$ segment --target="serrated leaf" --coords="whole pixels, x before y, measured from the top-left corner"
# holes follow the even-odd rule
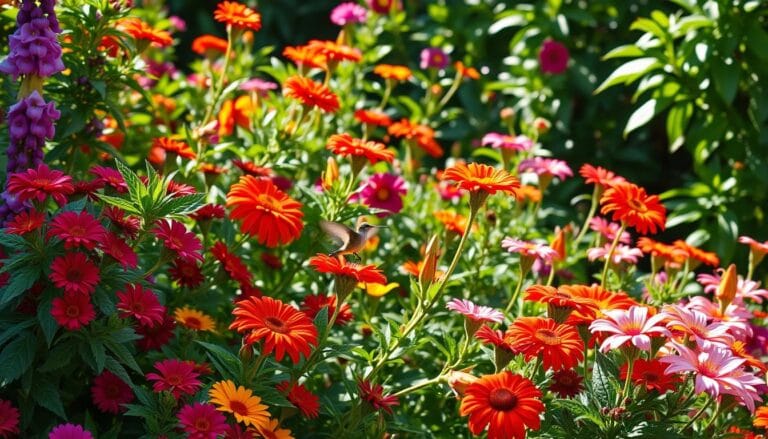
[[[14,340],[8,343],[0,353],[0,381],[4,381],[7,383],[14,381],[23,375],[31,365],[34,359],[37,345],[36,337],[28,331],[24,331]]]
[[[9,234],[4,232],[0,232],[0,246],[15,251],[23,251],[29,248],[29,243],[21,236],[13,234]]]
[[[592,389],[592,393],[601,406],[610,407],[614,405],[617,392],[618,382],[615,378],[618,372],[615,364],[603,353],[596,351],[595,356],[595,363],[593,368],[591,384]]]
[[[0,333],[0,348],[6,342],[14,337],[23,330],[30,327],[34,324],[34,319],[25,319],[23,321],[11,324],[10,326],[4,327]]]
[[[31,393],[32,397],[39,405],[49,410],[63,419],[66,419],[66,415],[64,409],[59,393],[56,386],[46,379],[40,380],[35,380],[34,389]]]
[[[120,343],[117,343],[112,340],[109,340],[105,343],[107,348],[111,352],[119,359],[122,364],[126,365],[133,370],[140,374],[143,373],[141,369],[135,359],[126,346]]]
[[[47,352],[45,363],[36,369],[39,372],[48,372],[60,369],[68,365],[70,361],[76,352],[71,343],[64,342],[60,342]]]
[[[7,303],[26,292],[36,282],[40,275],[40,267],[36,265],[27,265],[13,269],[10,281],[4,288],[0,289],[0,305]]]
[[[134,205],[138,205],[141,198],[147,194],[147,189],[136,173],[131,170],[126,164],[119,160],[115,160],[116,168],[123,178],[127,186],[130,200]]]
[[[95,373],[99,374],[102,372],[105,366],[106,356],[106,351],[103,343],[99,340],[90,339],[89,342],[89,347],[93,358],[95,362]]]
[[[132,387],[136,387],[135,386],[126,370],[116,359],[109,355],[106,355],[105,368],[114,374],[126,383]]]
[[[206,194],[193,194],[179,197],[168,197],[157,204],[156,209],[153,213],[156,217],[181,216],[187,215],[199,209],[205,202]]]
[[[98,194],[99,198],[103,201],[108,204],[119,208],[130,214],[134,214],[141,215],[142,213],[140,209],[131,201],[122,198],[114,197],[102,194]]]

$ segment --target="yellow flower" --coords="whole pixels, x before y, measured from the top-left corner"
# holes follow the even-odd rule
[[[174,316],[175,320],[180,324],[192,330],[209,331],[215,332],[215,321],[209,316],[195,309],[185,306],[185,307],[175,309]]]
[[[258,428],[264,426],[269,425],[269,414],[267,405],[261,404],[261,398],[253,395],[251,390],[241,386],[236,387],[231,380],[216,382],[209,391],[209,395],[211,402],[217,406],[217,410],[232,413],[237,421],[248,425],[252,425]]]
[[[381,297],[385,295],[396,288],[400,286],[399,283],[393,282],[385,285],[369,283],[365,284],[359,284],[358,286],[365,289],[366,293],[370,296],[375,297]]]
[[[258,432],[263,438],[270,439],[294,439],[294,436],[292,436],[291,431],[287,429],[283,429],[279,428],[279,423],[277,419],[270,419],[266,424],[258,426],[256,428]]]

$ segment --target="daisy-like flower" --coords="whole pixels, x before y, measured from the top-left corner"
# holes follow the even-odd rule
[[[177,308],[174,312],[175,321],[189,329],[197,331],[215,331],[216,327],[215,322],[210,316],[198,310],[185,306],[182,308]]]
[[[407,191],[405,180],[401,177],[390,173],[377,173],[372,176],[364,183],[357,193],[353,195],[352,199],[358,201],[367,206],[388,211],[375,214],[379,217],[385,217],[392,213],[398,213],[403,207],[403,201],[402,197],[406,195]]]
[[[575,297],[586,299],[593,307],[583,310],[575,310],[569,317],[567,322],[573,325],[577,325],[581,324],[588,325],[596,318],[603,316],[603,311],[618,309],[626,310],[638,303],[623,292],[613,292],[605,289],[596,283],[590,286],[582,285],[562,285],[557,289],[562,292],[566,292]]]
[[[117,309],[121,318],[133,317],[136,321],[145,326],[154,326],[162,323],[165,315],[166,309],[159,301],[156,295],[153,291],[146,289],[140,284],[126,284],[124,290],[115,292],[118,299]]]
[[[211,252],[216,259],[221,263],[224,269],[230,276],[234,280],[241,284],[252,284],[253,276],[247,267],[238,256],[230,252],[225,243],[221,241],[217,241],[211,248]]]
[[[131,387],[110,371],[106,370],[94,378],[91,388],[91,394],[94,403],[99,410],[105,413],[118,414],[126,409],[122,406],[129,403],[135,398]]]
[[[158,47],[165,47],[170,46],[173,42],[171,35],[166,31],[155,28],[138,18],[134,17],[121,18],[116,24],[116,27],[129,35],[139,42],[143,41],[148,45],[150,43]]]
[[[756,409],[753,418],[753,426],[760,428],[768,429],[768,406],[763,406]]]
[[[283,87],[285,96],[294,99],[298,100],[304,105],[308,107],[316,107],[326,113],[334,113],[339,110],[340,105],[338,97],[326,86],[309,78],[301,76],[291,76],[285,80]]]
[[[566,369],[555,372],[552,377],[552,382],[549,386],[549,390],[555,393],[561,398],[568,398],[576,396],[583,391],[583,377],[577,373],[574,369]]]
[[[414,123],[404,118],[399,121],[392,123],[387,130],[389,135],[400,138],[403,138],[413,143],[432,157],[439,158],[444,154],[442,147],[437,142],[435,138],[435,131],[429,126],[422,124]]]
[[[384,390],[383,386],[366,381],[358,381],[358,389],[361,400],[369,404],[375,411],[382,410],[389,414],[393,413],[393,406],[399,405],[398,397],[395,395],[384,395]]]
[[[491,322],[500,323],[503,321],[504,317],[503,313],[491,307],[477,305],[469,300],[463,299],[459,299],[453,298],[446,306],[447,309],[454,311],[463,315],[467,318],[476,322]]]
[[[363,23],[367,20],[367,10],[362,6],[354,2],[346,2],[338,5],[331,11],[330,18],[331,22],[339,26],[344,26],[348,24]]]
[[[200,55],[209,56],[217,56],[226,52],[227,45],[227,41],[228,40],[211,35],[206,34],[196,37],[192,42],[191,47],[192,51]]]
[[[660,324],[667,315],[660,313],[648,318],[648,308],[643,306],[633,306],[627,310],[603,310],[604,319],[597,319],[590,324],[589,328],[592,333],[603,332],[614,334],[606,338],[599,349],[604,352],[619,348],[629,342],[640,350],[651,351],[651,336],[671,336],[670,332]]]
[[[45,221],[45,214],[34,209],[28,209],[16,214],[13,219],[5,224],[5,233],[20,235],[24,235],[28,233],[39,229]]]
[[[538,157],[534,157],[528,159],[522,160],[518,166],[518,170],[520,173],[529,172],[535,173],[541,178],[549,178],[556,177],[562,181],[566,178],[574,175],[567,163],[561,160]]]
[[[19,421],[20,415],[18,409],[12,405],[10,401],[0,399],[0,437],[5,438],[15,437],[19,432]]]
[[[98,267],[83,253],[79,252],[71,252],[55,258],[51,264],[51,271],[49,278],[55,286],[62,289],[68,293],[80,293],[84,295],[92,293],[95,289],[100,280]]]
[[[432,68],[440,70],[446,68],[450,62],[448,55],[441,49],[437,47],[430,47],[422,50],[420,54],[420,68],[425,69]]]
[[[380,64],[374,67],[373,72],[377,75],[385,79],[397,81],[407,81],[412,77],[412,73],[410,68],[406,66],[402,65]]]
[[[617,175],[613,172],[605,169],[599,166],[596,167],[589,164],[584,164],[579,170],[579,174],[585,179],[586,184],[594,184],[603,188],[611,187],[613,185],[626,182],[626,179]]]
[[[256,31],[261,30],[261,18],[260,14],[243,4],[231,1],[223,1],[218,4],[214,14],[214,19],[234,28]]]
[[[636,264],[639,258],[643,257],[643,252],[639,249],[622,244],[618,244],[614,249],[611,259],[611,263],[615,265],[619,265],[623,263],[630,264]],[[604,246],[591,248],[587,252],[588,261],[603,260],[611,254],[611,244],[607,242]]]
[[[316,418],[319,413],[320,405],[318,396],[309,391],[303,384],[293,383],[287,381],[283,381],[275,386],[278,391],[285,395],[289,402],[300,410],[304,417],[309,418]]]
[[[454,67],[456,70],[458,75],[463,78],[468,78],[474,80],[479,80],[481,75],[479,71],[473,67],[465,65],[462,61],[457,61],[454,63]]]
[[[140,221],[138,217],[132,216],[127,216],[123,210],[113,206],[103,208],[102,215],[108,219],[113,227],[115,227],[121,233],[133,239],[137,237],[140,227]]]
[[[168,137],[153,138],[151,149],[149,155],[150,162],[159,165],[165,163],[167,154],[171,154],[171,157],[176,156],[188,159],[196,159],[196,154],[187,143]]]
[[[603,218],[599,217],[595,217],[590,220],[589,225],[590,229],[599,233],[600,233],[605,240],[610,243],[614,240],[621,227],[619,223],[610,222]],[[623,231],[619,239],[619,243],[628,244],[630,243],[631,239],[629,232]]]
[[[768,298],[768,290],[760,288],[760,283],[752,280],[748,280],[739,275],[737,279],[737,285],[735,299],[736,303],[741,303],[745,299],[749,299],[761,304],[764,298]],[[715,294],[722,280],[724,269],[718,269],[715,274],[699,274],[696,279],[704,288],[704,292],[710,294]]]
[[[225,412],[232,413],[237,421],[247,425],[257,426],[265,424],[269,418],[268,406],[261,404],[261,398],[254,395],[252,391],[242,386],[237,386],[230,380],[215,382],[209,392],[210,401],[217,406],[217,410]]]
[[[299,69],[306,68],[319,68],[324,70],[327,69],[327,58],[323,53],[318,51],[316,47],[311,47],[307,45],[301,46],[286,46],[283,51],[283,56],[284,56],[295,63]]]
[[[492,195],[499,191],[514,194],[514,191],[520,187],[519,181],[513,176],[503,170],[496,169],[491,166],[477,163],[472,163],[468,165],[462,163],[458,163],[443,172],[441,179],[455,181],[459,188],[472,192],[483,192]]]
[[[672,245],[686,252],[693,262],[697,262],[696,266],[700,263],[714,267],[718,267],[720,263],[719,257],[714,253],[705,251],[689,244],[682,240],[675,240]],[[694,265],[691,269],[696,267]]]
[[[249,345],[261,341],[261,351],[262,355],[275,352],[275,359],[280,362],[287,352],[294,364],[299,363],[301,353],[306,358],[310,354],[312,347],[317,345],[318,334],[317,329],[309,317],[292,306],[286,304],[279,300],[268,297],[252,297],[246,300],[238,301],[232,314],[236,317],[228,329],[234,329],[241,333],[247,333],[243,341]]]
[[[705,314],[711,320],[722,323],[730,328],[730,333],[738,339],[743,339],[752,333],[752,330],[749,321],[753,316],[751,312],[744,307],[743,304],[736,303],[732,303],[727,306],[723,312],[720,305],[711,301],[707,298],[703,296],[693,296],[686,305],[687,308],[699,311]]]
[[[53,428],[49,434],[48,439],[93,439],[93,436],[91,432],[85,429],[80,425],[67,423],[65,424],[60,424]]]
[[[379,110],[373,109],[359,109],[354,112],[354,118],[361,123],[370,125],[379,126],[388,126],[392,124],[391,118],[385,113]]]
[[[183,395],[193,395],[200,389],[199,373],[196,371],[194,363],[175,359],[166,359],[153,364],[158,373],[153,372],[146,375],[147,380],[152,381],[154,392],[158,393],[164,391],[169,391],[177,401]]]
[[[467,226],[468,219],[464,216],[456,213],[457,212],[450,210],[452,211],[438,211],[434,212],[435,218],[445,226],[446,231],[457,234],[459,236],[463,235]]]
[[[538,56],[541,71],[550,74],[561,74],[566,70],[570,56],[569,52],[566,46],[561,43],[548,38],[542,43]]]
[[[594,304],[591,300],[572,294],[569,289],[564,289],[560,290],[551,286],[539,285],[534,285],[526,289],[525,293],[524,300],[536,302],[548,305],[548,312],[549,316],[559,323],[563,322],[573,310],[577,310],[587,312],[594,308]]]
[[[70,249],[82,246],[92,251],[98,243],[104,240],[106,231],[102,225],[89,213],[84,211],[79,213],[70,211],[58,214],[50,223],[48,233],[48,237],[56,237],[64,241],[65,249]]]
[[[502,240],[502,248],[506,249],[509,253],[518,253],[522,259],[530,260],[531,265],[535,259],[539,259],[547,264],[551,264],[553,258],[557,256],[557,252],[546,244],[520,240],[516,238],[507,237]]]
[[[477,331],[474,336],[484,344],[493,346],[509,352],[517,352],[511,343],[511,340],[506,340],[504,333],[500,330],[495,330],[486,325],[482,325]]]
[[[261,437],[271,439],[294,439],[289,429],[280,428],[279,421],[278,419],[271,419],[262,425],[256,426],[256,431]]]
[[[541,401],[542,394],[531,381],[524,377],[507,371],[496,374],[483,376],[467,387],[461,402],[460,416],[469,416],[469,430],[475,435],[480,435],[488,427],[488,439],[522,439],[526,436],[525,429],[537,430],[541,427],[539,415],[544,411],[544,405]]]
[[[576,329],[569,325],[559,324],[553,319],[537,317],[518,317],[507,330],[505,334],[505,339],[515,350],[524,354],[527,361],[541,355],[543,368],[548,369],[560,370],[574,368],[583,358],[583,344]]]
[[[612,213],[612,221],[621,221],[628,226],[634,228],[641,234],[655,233],[659,230],[664,230],[666,221],[666,210],[660,201],[657,195],[647,196],[645,189],[631,183],[619,183],[607,189],[601,198],[601,213],[606,215]]]
[[[150,327],[151,326],[138,325],[135,329],[136,333],[143,337],[136,341],[137,347],[143,351],[158,350],[170,341],[170,339],[174,337],[174,330],[176,323],[173,317],[167,314],[166,314],[161,324]]]
[[[224,218],[226,215],[226,211],[224,206],[219,204],[209,204],[211,203],[205,205],[190,215],[191,218],[198,222]]]
[[[337,303],[337,297],[331,294],[327,295],[321,294],[310,294],[305,296],[300,309],[313,321],[322,308],[327,307],[327,314],[329,319],[334,314]],[[337,325],[345,325],[354,318],[351,308],[346,302],[341,306],[334,324]],[[379,284],[370,284],[374,286]]]
[[[498,149],[506,149],[514,151],[527,151],[531,150],[533,146],[533,142],[529,137],[522,135],[513,136],[496,132],[491,132],[484,135],[481,141],[482,146],[489,146]]]
[[[386,148],[384,144],[373,141],[367,141],[355,138],[346,133],[332,135],[327,142],[326,148],[335,154],[346,157],[350,157],[353,163],[353,168],[362,169],[362,164],[366,159],[371,165],[381,161],[391,163],[394,158],[394,153]]]
[[[204,277],[200,268],[194,261],[188,261],[181,259],[176,259],[168,270],[168,273],[172,280],[178,282],[180,286],[190,288],[195,288],[201,284],[204,280]]]
[[[708,317],[702,312],[685,308],[679,305],[667,305],[663,308],[663,312],[666,316],[666,327],[674,334],[678,333],[695,340],[696,344],[701,347],[706,343],[718,344],[724,348],[733,344],[734,340],[733,336],[729,334],[729,327],[717,321],[708,324]]]
[[[42,203],[49,196],[60,206],[64,205],[67,199],[66,196],[74,192],[74,188],[71,177],[58,170],[52,170],[46,164],[41,164],[36,168],[27,170],[23,172],[11,174],[9,177],[6,189],[8,193],[17,197],[20,202],[31,200]]]
[[[128,191],[128,188],[123,177],[116,169],[102,166],[94,166],[88,171],[96,177],[96,181],[100,183],[109,185],[119,193],[124,193]]]
[[[310,40],[307,46],[313,50],[324,55],[329,62],[330,67],[341,61],[350,61],[357,62],[362,59],[362,54],[360,50],[329,40]]]
[[[373,265],[362,265],[348,262],[343,258],[333,257],[322,254],[317,254],[310,259],[309,263],[313,268],[320,273],[327,273],[335,276],[337,294],[343,298],[353,290],[358,283],[372,283],[386,285],[387,280],[384,274]]]
[[[189,232],[183,224],[175,220],[162,219],[156,222],[156,225],[152,232],[158,239],[162,240],[164,247],[174,252],[180,258],[189,261],[198,260],[203,262],[203,257],[201,253],[202,248],[202,244],[193,232]]]
[[[631,381],[638,386],[644,386],[647,391],[656,390],[658,393],[663,394],[669,391],[676,391],[681,381],[678,375],[665,373],[666,366],[657,359],[647,360],[639,358],[634,360]],[[626,380],[628,365],[629,364],[625,363],[621,366],[620,373],[620,380]]]
[[[138,265],[138,257],[131,246],[126,243],[124,239],[108,231],[104,236],[104,240],[100,242],[99,247],[105,254],[111,257],[116,261],[120,263],[124,269],[135,269]]]
[[[301,204],[276,187],[269,179],[258,179],[252,176],[242,176],[238,183],[234,184],[227,195],[227,206],[232,208],[230,216],[233,220],[241,219],[243,222],[241,228],[242,232],[257,236],[258,243],[271,247],[287,244],[298,238],[303,228]]]
[[[646,237],[640,237],[637,241],[637,246],[643,253],[650,254],[654,259],[658,265],[662,264],[680,268],[689,258],[689,253],[685,250],[679,247],[662,243]]]
[[[224,434],[227,428],[226,418],[223,414],[219,413],[213,405],[196,402],[196,403],[185,405],[179,412],[177,416],[180,425],[189,438],[194,439],[215,439]]]

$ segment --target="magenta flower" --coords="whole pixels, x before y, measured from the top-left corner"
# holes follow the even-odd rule
[[[344,26],[351,23],[364,23],[367,18],[367,10],[363,7],[354,2],[346,2],[340,4],[333,9],[330,16],[331,21],[338,26]]]
[[[93,439],[93,435],[89,431],[84,429],[81,425],[67,423],[65,424],[61,424],[55,427],[49,434],[49,439]]]
[[[420,68],[425,69],[429,68],[440,69],[446,68],[449,62],[449,57],[442,49],[434,47],[422,49],[420,56]]]
[[[547,264],[551,263],[553,257],[557,256],[557,252],[546,244],[532,242],[530,241],[526,241],[515,238],[508,237],[503,239],[502,243],[502,247],[511,253],[517,253],[521,255],[521,257],[540,259]]]
[[[590,229],[599,233],[609,242],[613,241],[620,228],[619,223],[614,223],[600,217],[595,217],[590,220],[589,225]],[[624,231],[619,239],[619,243],[629,244],[631,239],[629,232]]]
[[[734,302],[742,303],[744,299],[749,299],[758,303],[762,303],[763,298],[768,298],[768,290],[759,288],[761,283],[745,279],[740,275],[738,275],[737,290]],[[697,280],[704,288],[704,293],[714,294],[720,283],[722,276],[723,269],[719,268],[715,274],[701,274],[697,276]]]
[[[508,149],[516,151],[528,151],[532,149],[533,145],[533,141],[528,137],[523,135],[513,136],[495,132],[485,134],[483,137],[481,142],[483,146],[490,146],[499,149]]]
[[[556,159],[551,159],[540,157],[533,157],[535,158],[526,159],[521,161],[518,167],[518,171],[521,173],[526,172],[532,172],[540,176],[545,176],[556,177],[563,181],[567,177],[573,176],[573,173],[569,166],[564,161]]]
[[[401,177],[393,174],[385,173],[380,173],[372,176],[366,181],[358,192],[351,197],[355,201],[373,208],[383,209],[388,212],[384,212],[376,213],[380,217],[385,217],[390,214],[399,212],[403,207],[403,202],[402,198],[407,192],[405,180]]]
[[[146,375],[147,380],[153,381],[153,391],[157,393],[164,391],[169,391],[177,401],[183,395],[194,395],[199,389],[202,383],[198,380],[199,374],[195,369],[194,363],[175,359],[166,359],[153,364],[158,373],[153,372]]]
[[[639,258],[640,258],[644,255],[640,249],[621,244],[616,247],[612,256],[612,263],[617,265],[625,262],[631,264],[636,264]],[[611,243],[606,243],[603,247],[590,248],[587,252],[587,256],[590,261],[593,261],[599,259],[604,261],[610,252]]]
[[[562,73],[567,69],[567,65],[569,60],[569,51],[564,45],[556,41],[547,38],[543,43],[540,49],[539,54],[540,70],[545,73],[556,74]]]
[[[666,327],[672,331],[679,331],[689,336],[694,339],[700,348],[707,343],[718,344],[723,347],[727,347],[734,343],[734,339],[728,332],[730,327],[720,322],[715,322],[708,324],[708,317],[702,312],[685,308],[679,305],[668,305],[663,308],[663,312],[666,316]]]
[[[189,438],[204,439],[215,439],[226,433],[228,426],[225,416],[215,409],[217,408],[210,404],[198,402],[186,405],[180,410],[177,416],[180,424],[183,429],[188,435]],[[248,437],[244,435],[236,437]],[[228,435],[224,437],[234,437]]]
[[[259,78],[252,78],[240,84],[240,89],[244,91],[251,92],[256,92],[259,96],[263,97],[267,96],[269,91],[277,89],[278,85],[274,82],[263,80]]]
[[[628,342],[642,350],[651,351],[651,336],[671,336],[670,332],[663,326],[657,325],[666,317],[663,313],[648,318],[648,308],[641,306],[633,306],[628,310],[615,309],[602,311],[606,318],[596,320],[591,323],[589,328],[592,333],[601,332],[606,332],[614,334],[605,339],[599,350],[604,352],[621,347]]]
[[[505,316],[499,311],[491,307],[477,305],[469,300],[463,299],[459,299],[453,298],[446,306],[447,309],[457,312],[476,322],[490,322],[501,323]]]

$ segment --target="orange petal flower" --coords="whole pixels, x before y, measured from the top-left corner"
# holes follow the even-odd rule
[[[382,112],[378,110],[370,110],[360,109],[355,111],[354,116],[360,123],[379,126],[388,126],[392,124],[392,120],[387,114]]]
[[[222,105],[217,117],[219,124],[218,134],[221,136],[227,136],[232,134],[236,125],[249,130],[251,123],[251,117],[254,111],[254,106],[252,98],[247,95],[243,95],[234,100],[226,100]]]
[[[585,324],[589,324],[598,317],[602,316],[602,310],[619,309],[623,309],[627,310],[638,303],[624,292],[612,292],[603,288],[600,285],[594,284],[592,286],[580,285],[562,285],[558,288],[560,292],[565,292],[574,297],[585,299],[593,305],[590,309],[576,310],[570,314],[567,323],[572,325]]]
[[[336,112],[340,106],[338,98],[329,88],[322,84],[306,77],[298,76],[294,76],[287,78],[284,84],[284,92],[286,96],[300,101],[305,105],[319,108],[323,111],[329,113]]]
[[[575,310],[589,311],[590,308],[594,308],[594,303],[589,299],[577,296],[573,294],[567,289],[560,290],[551,286],[539,285],[534,285],[526,289],[525,294],[525,300],[565,308],[569,308]]]
[[[505,340],[516,350],[524,354],[527,360],[542,355],[542,363],[545,369],[554,369],[555,371],[573,368],[583,359],[583,345],[578,333],[575,328],[569,325],[556,323],[553,319],[537,317],[520,317],[508,328],[505,334]]]
[[[154,164],[161,164],[165,162],[166,157],[166,153],[170,153],[175,154],[183,158],[191,159],[195,159],[196,155],[189,145],[183,142],[167,137],[153,138],[152,146],[149,155],[150,161]]]
[[[768,429],[768,406],[762,406],[757,409],[753,416],[753,426],[756,427]]]
[[[514,191],[520,187],[519,181],[513,176],[503,170],[496,169],[492,166],[475,163],[467,164],[459,163],[445,170],[441,178],[443,180],[452,180],[456,182],[459,188],[473,192],[482,191],[492,195],[499,191],[514,194]]]
[[[583,164],[578,173],[585,179],[586,184],[595,184],[605,188],[621,183],[625,183],[627,181],[622,177],[617,175],[613,172],[605,169],[599,166],[595,167],[589,164]]]
[[[321,273],[327,273],[342,277],[352,278],[357,283],[373,283],[385,285],[387,281],[383,273],[373,265],[363,265],[347,262],[346,259],[334,257],[322,254],[318,254],[310,259],[309,264],[315,268],[315,270]]]
[[[249,29],[253,31],[258,31],[261,27],[261,17],[259,13],[240,3],[228,1],[223,1],[217,5],[217,8],[214,12],[214,19],[236,28],[245,29]]]
[[[436,211],[434,214],[437,220],[441,222],[445,226],[447,231],[455,233],[461,236],[463,235],[465,230],[468,219],[462,215],[456,213],[452,211]]]
[[[675,240],[672,245],[686,252],[690,257],[699,262],[714,267],[718,267],[720,263],[719,257],[714,252],[708,252],[693,246],[682,240]]]
[[[116,23],[116,27],[134,38],[134,39],[147,41],[161,47],[170,46],[173,42],[171,35],[165,31],[156,29],[138,18],[131,17],[121,19]]]
[[[412,73],[410,69],[406,66],[400,65],[380,64],[374,67],[373,72],[378,75],[385,79],[389,79],[399,81],[407,81],[412,77]]]
[[[292,61],[300,67],[305,66],[311,68],[316,68],[327,69],[327,59],[326,55],[319,51],[317,47],[311,47],[307,45],[302,46],[288,46],[283,49],[283,56],[284,56]]]
[[[239,183],[233,184],[227,196],[227,207],[233,207],[230,218],[243,220],[241,230],[245,233],[256,235],[259,243],[271,247],[287,244],[298,238],[303,228],[301,204],[280,190],[268,179],[260,179],[247,175],[240,178]]]
[[[195,309],[189,308],[187,305],[182,308],[177,308],[174,313],[174,318],[177,322],[186,327],[193,330],[206,331],[215,331],[215,322],[211,317]]]
[[[443,155],[443,150],[435,139],[435,133],[433,129],[425,125],[413,123],[407,119],[402,119],[398,122],[392,123],[388,128],[388,133],[393,136],[405,138],[409,140],[415,140],[417,146],[425,151],[429,155],[433,157],[438,158]]]
[[[483,376],[466,387],[461,403],[460,412],[461,416],[469,416],[469,429],[475,435],[480,435],[488,426],[488,439],[525,439],[525,427],[537,431],[540,427],[540,413],[544,411],[544,405],[540,399],[542,394],[531,381],[524,377],[507,371],[496,374]]]
[[[263,297],[251,297],[245,300],[238,301],[232,313],[236,317],[228,329],[235,329],[241,333],[247,333],[243,341],[248,345],[261,341],[263,354],[268,354],[274,351],[276,360],[281,361],[287,352],[294,364],[300,362],[300,353],[306,358],[311,354],[311,346],[317,346],[318,332],[312,321],[307,315],[293,307],[278,300],[265,296]]]
[[[192,51],[200,55],[206,55],[206,53],[211,52],[225,53],[227,46],[227,40],[211,35],[202,35],[194,39],[191,46]]]
[[[477,81],[480,77],[480,73],[475,68],[467,66],[461,61],[457,61],[454,65],[455,68],[460,75]]]
[[[214,383],[209,392],[209,396],[212,403],[217,406],[217,410],[232,413],[237,421],[249,425],[257,426],[264,425],[269,422],[269,416],[268,407],[261,403],[261,398],[252,394],[252,391],[242,386],[235,386],[234,382],[227,380]]]
[[[332,61],[344,61],[344,60],[356,62],[362,60],[362,53],[357,49],[331,41],[310,40],[307,46],[312,50],[325,56],[327,60]]]
[[[390,164],[394,158],[394,153],[386,149],[385,145],[381,143],[373,141],[366,141],[355,138],[346,133],[341,134],[335,134],[330,137],[327,144],[327,149],[333,151],[333,153],[343,156],[362,157],[366,158],[372,165],[380,161],[384,161]]]
[[[656,195],[648,196],[645,189],[631,183],[620,183],[608,188],[601,198],[601,213],[606,214],[613,213],[612,220],[624,222],[627,226],[634,227],[640,234],[656,233],[659,229],[664,231],[666,219],[666,210]]]

